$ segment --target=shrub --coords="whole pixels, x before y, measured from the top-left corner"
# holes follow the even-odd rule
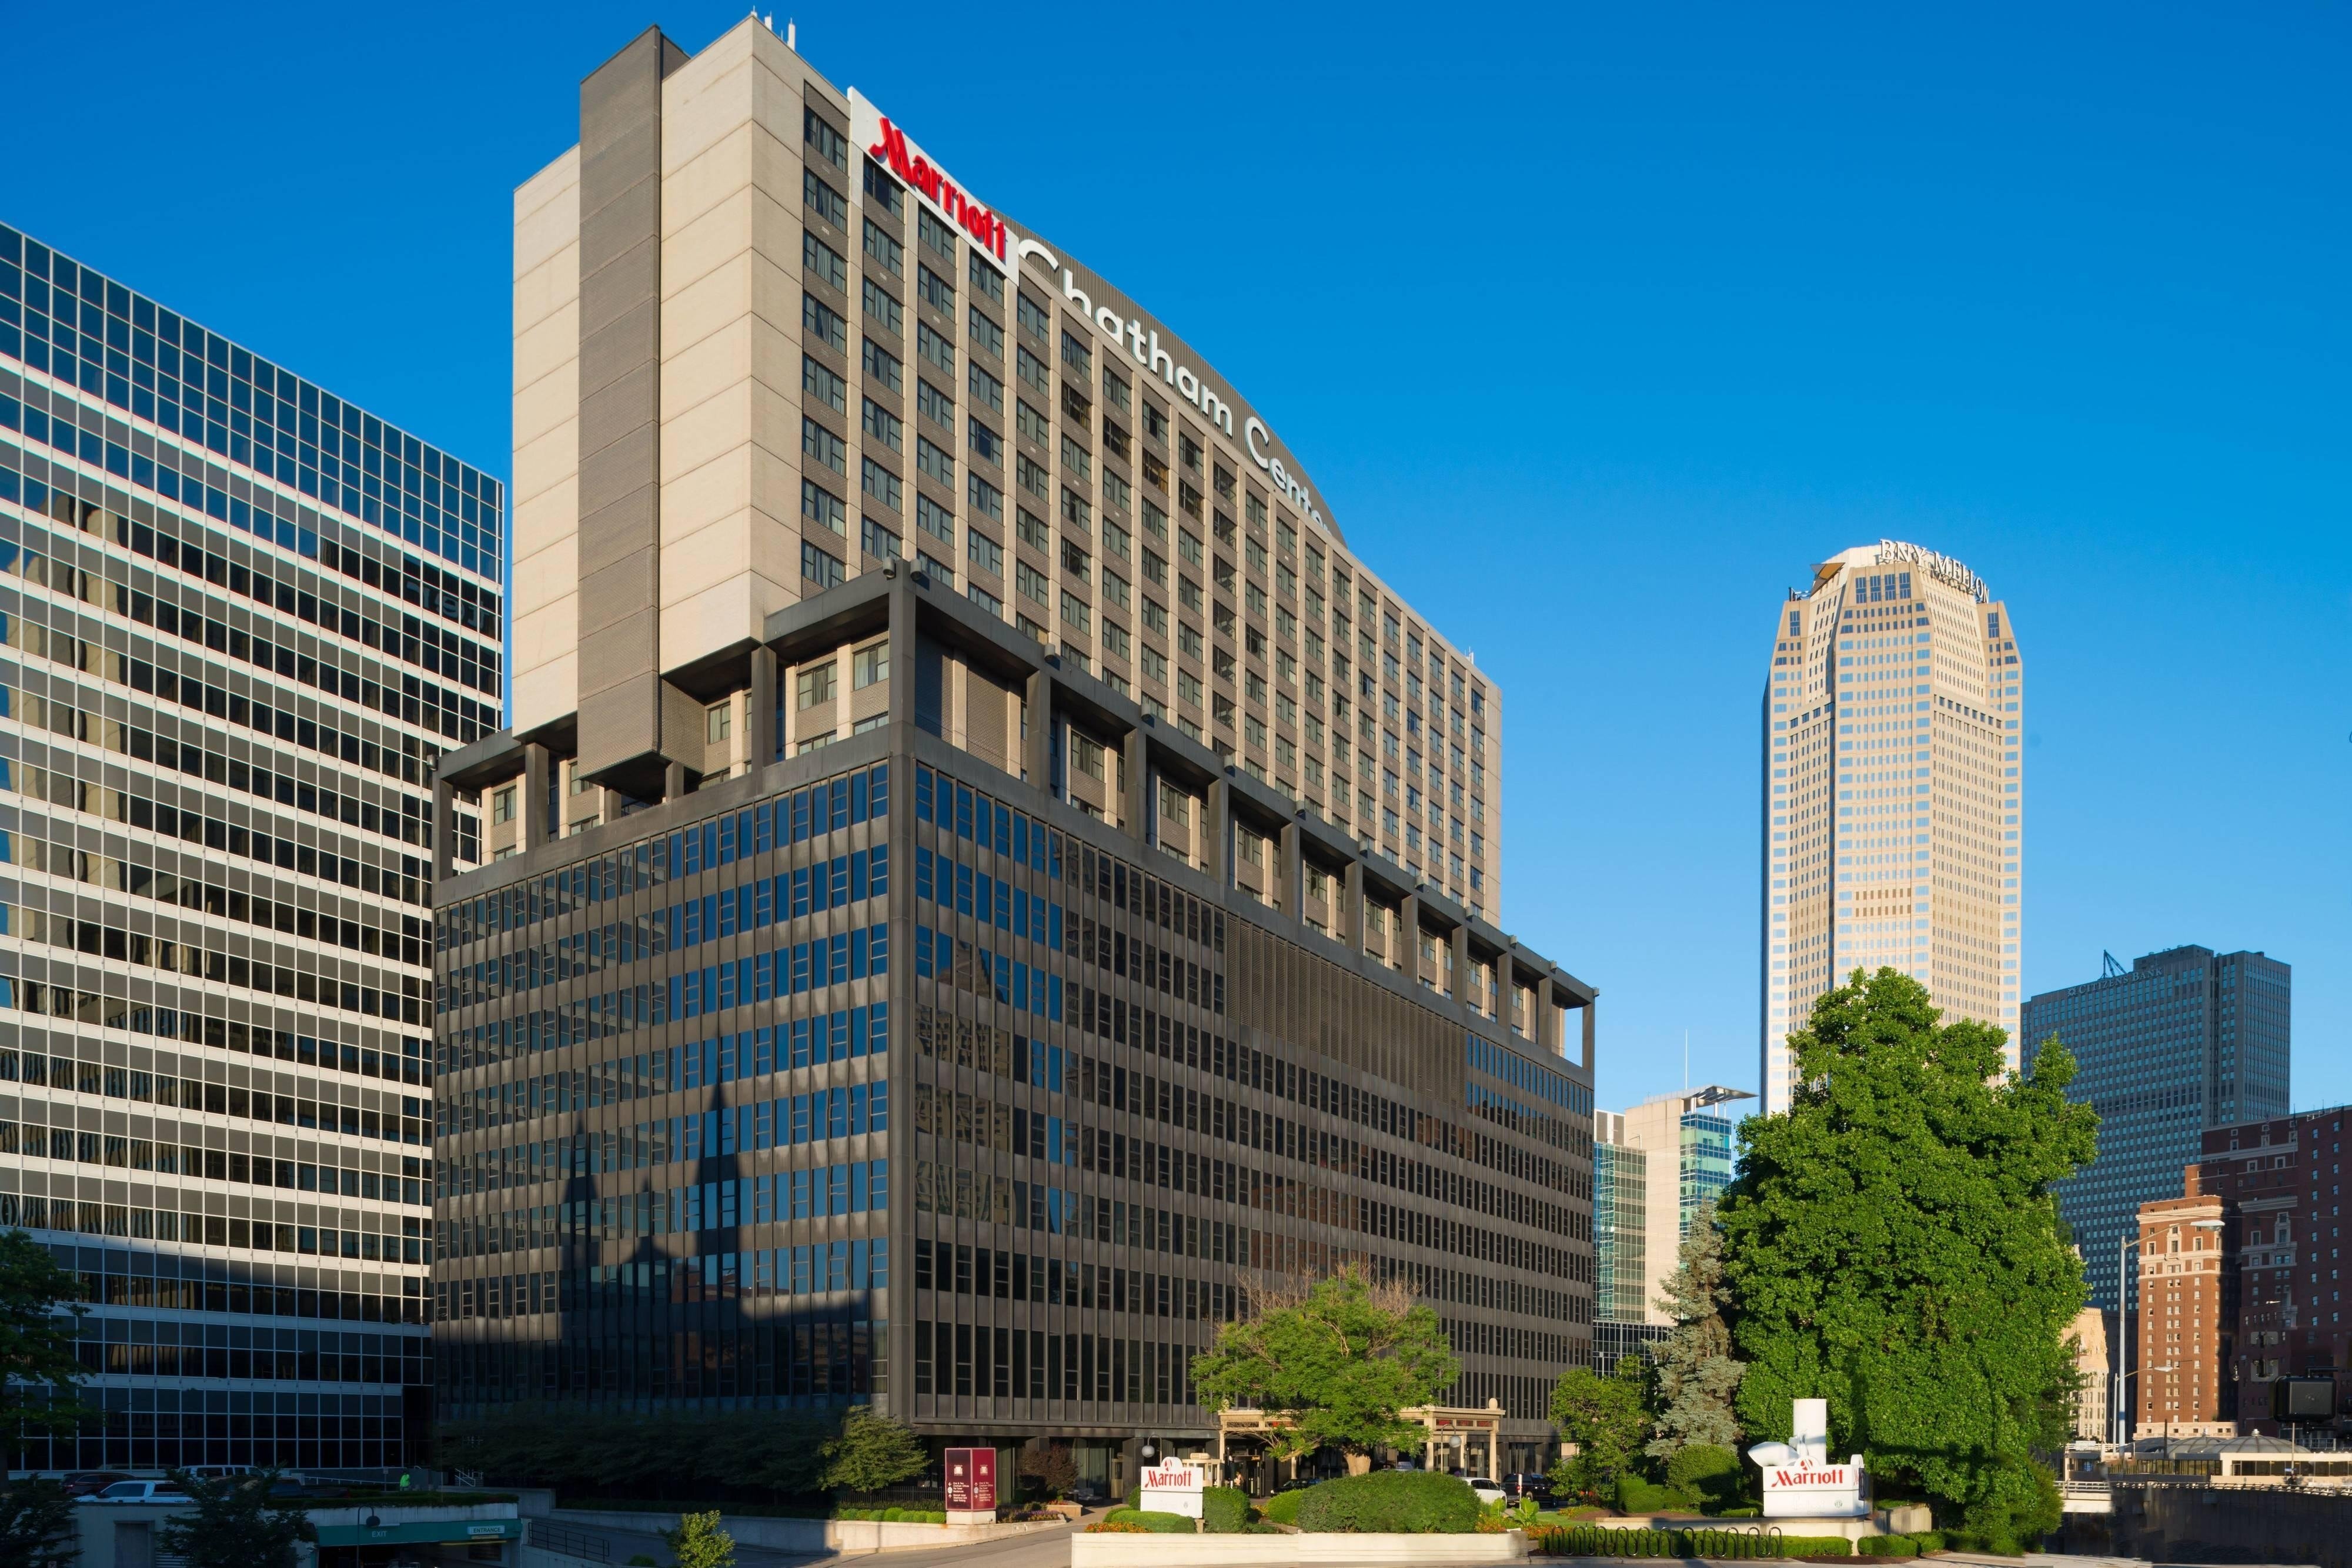
[[[1239,1533],[1248,1521],[1249,1502],[1247,1493],[1241,1489],[1227,1487],[1213,1487],[1203,1490],[1202,1529],[1210,1533]]]
[[[891,1522],[905,1521],[907,1515],[907,1511],[901,1507],[894,1506],[882,1511],[880,1517],[883,1521]]]
[[[1693,1443],[1677,1451],[1669,1460],[1666,1472],[1667,1486],[1684,1502],[1713,1513],[1739,1502],[1744,1495],[1746,1472],[1738,1455],[1728,1447]]]
[[[908,1521],[944,1525],[947,1521],[945,1510],[933,1510],[921,1511],[910,1514]]]
[[[1297,1522],[1300,1508],[1307,1495],[1305,1488],[1276,1494],[1267,1500],[1261,1511],[1264,1519],[1274,1523],[1292,1525]]]
[[[1930,1531],[1913,1533],[1910,1538],[1916,1544],[1920,1554],[1941,1552],[1947,1549],[1948,1542],[1944,1534],[1938,1531]]]
[[[1782,1555],[1786,1557],[1817,1558],[1822,1557],[1849,1557],[1853,1555],[1853,1544],[1843,1536],[1811,1537],[1790,1536],[1782,1538]]]
[[[1863,1538],[1856,1542],[1856,1551],[1863,1556],[1890,1558],[1908,1558],[1916,1556],[1919,1551],[1917,1542],[1906,1534]]]
[[[1454,1533],[1475,1531],[1482,1511],[1475,1495],[1463,1479],[1433,1471],[1377,1471],[1327,1481],[1305,1492],[1296,1518],[1300,1530],[1312,1532]]]
[[[1108,1517],[1108,1522],[1136,1525],[1147,1532],[1164,1533],[1195,1533],[1195,1521],[1187,1515],[1163,1511],[1129,1509],[1113,1511]]]
[[[1631,1471],[1620,1474],[1617,1482],[1617,1496],[1620,1511],[1626,1513],[1639,1514],[1654,1513],[1675,1508],[1684,1501],[1666,1490]]]
[[[1706,1530],[1612,1529],[1586,1524],[1538,1526],[1529,1533],[1530,1550],[1543,1554],[1611,1558],[1701,1558],[1712,1560],[1742,1560],[1780,1557],[1780,1539],[1754,1531]]]
[[[1087,1525],[1084,1531],[1087,1533],[1150,1533],[1143,1526],[1122,1520],[1108,1518],[1102,1521]]]

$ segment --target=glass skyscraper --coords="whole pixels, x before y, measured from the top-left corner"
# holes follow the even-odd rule
[[[2205,1129],[2287,1115],[2289,1109],[2291,967],[2255,951],[2218,955],[2203,946],[2186,946],[2139,957],[2126,972],[2111,958],[2099,979],[2032,997],[2025,1006],[2021,1030],[2028,1067],[2042,1043],[2055,1036],[2072,1051],[2080,1067],[2068,1098],[2094,1105],[2100,1117],[2097,1158],[2090,1167],[2055,1188],[2062,1216],[2084,1252],[2092,1303],[2111,1311],[2116,1306],[2116,1247],[2120,1238],[2137,1234],[2142,1204],[2183,1197],[2183,1169],[2198,1161]]]
[[[396,1465],[429,1406],[426,1301],[431,1191],[430,778],[440,754],[500,722],[503,494],[499,482],[19,232],[0,226],[0,1224],[26,1228],[80,1277],[86,1401],[104,1415],[79,1436],[19,1444],[16,1464],[35,1469],[241,1463],[361,1469]],[[460,817],[455,859],[475,859],[478,825]]]

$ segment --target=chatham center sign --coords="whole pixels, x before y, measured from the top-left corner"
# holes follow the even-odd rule
[[[1794,1400],[1790,1442],[1760,1444],[1748,1449],[1748,1456],[1760,1469],[1765,1518],[1845,1519],[1868,1517],[1870,1511],[1867,1479],[1861,1455],[1852,1455],[1843,1462],[1831,1463],[1827,1450],[1827,1400],[1816,1398]]]

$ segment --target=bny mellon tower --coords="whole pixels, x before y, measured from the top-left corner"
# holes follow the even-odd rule
[[[1888,540],[1847,550],[1816,566],[1809,587],[1791,590],[1776,620],[1765,715],[1761,1048],[1763,1113],[1786,1110],[1797,1079],[1787,1035],[1805,1027],[1813,1000],[1859,968],[1895,967],[1926,983],[1946,1019],[1975,1018],[2010,1030],[2009,1061],[2018,1061],[2021,816],[2021,662],[2007,609],[1964,564],[1915,545]]]

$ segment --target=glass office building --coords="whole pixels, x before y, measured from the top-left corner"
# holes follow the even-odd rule
[[[35,1469],[241,1463],[363,1469],[400,1464],[425,1411],[431,1148],[429,783],[437,757],[499,723],[503,493],[499,482],[26,235],[0,226],[0,1221],[30,1231],[81,1280],[86,1401],[104,1413],[79,1435],[22,1443],[16,1462]],[[455,818],[461,862],[479,839],[469,818]]]
[[[2183,1197],[2183,1171],[2200,1159],[2206,1130],[2285,1116],[2290,1113],[2291,967],[2255,951],[2224,954],[2191,945],[2141,956],[2126,970],[2110,957],[2100,978],[2032,997],[2024,1009],[2022,1030],[2027,1062],[2053,1037],[2063,1041],[2079,1066],[2067,1097],[2095,1106],[2100,1117],[2097,1159],[2055,1189],[2061,1214],[2083,1252],[2092,1303],[2112,1312],[2116,1306],[2117,1241],[2137,1235],[2142,1205]]]

